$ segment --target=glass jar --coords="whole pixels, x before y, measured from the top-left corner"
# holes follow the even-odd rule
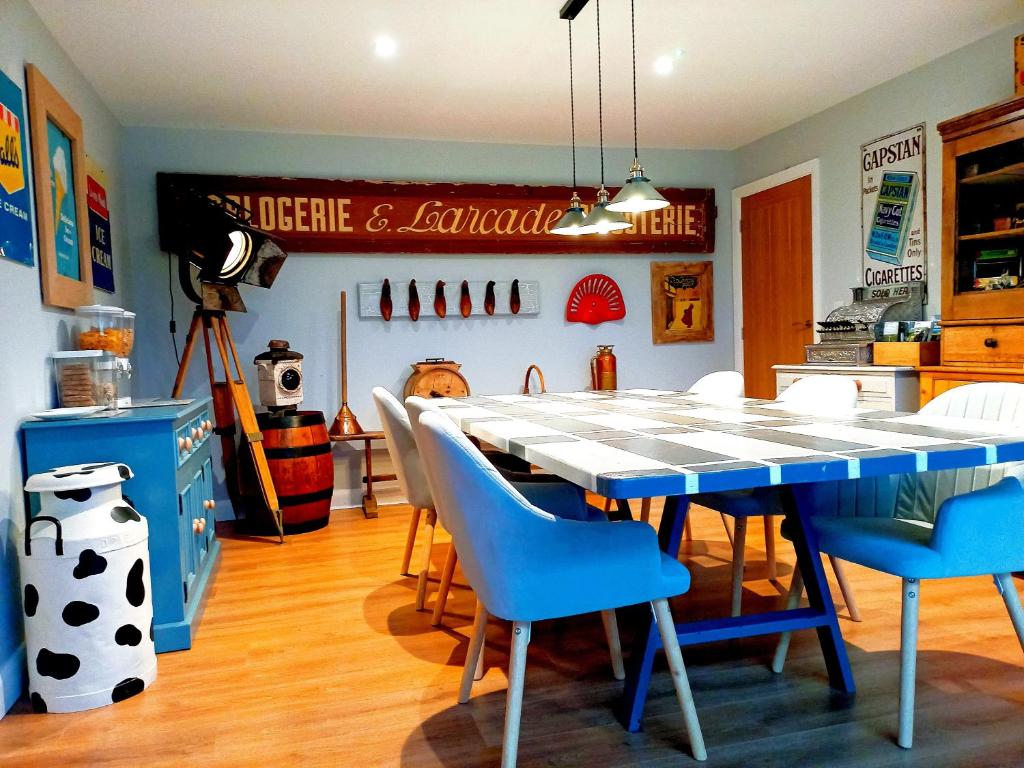
[[[83,350],[79,351],[57,352],[52,355],[60,408],[74,407],[97,406],[112,407],[116,405],[118,395],[117,391],[115,361],[114,355],[109,352],[101,350]]]
[[[121,353],[125,347],[124,318],[125,312],[122,308],[100,305],[89,305],[75,308],[77,343],[79,350],[101,350],[110,352],[117,356],[126,356]]]
[[[123,314],[123,341],[119,356],[125,358],[130,357],[134,341],[134,327],[136,314],[126,310]]]

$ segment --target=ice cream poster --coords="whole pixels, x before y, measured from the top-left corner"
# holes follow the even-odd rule
[[[7,258],[30,266],[34,264],[34,245],[29,192],[25,135],[27,127],[24,117],[21,89],[0,71],[0,257]]]
[[[77,204],[74,185],[71,139],[56,125],[48,119],[47,130],[52,199],[53,203],[56,264],[58,275],[81,281],[79,255],[79,223],[77,219]]]
[[[94,287],[111,293],[115,291],[110,219],[108,204],[107,185],[105,173],[88,157],[86,161],[87,179],[87,202],[90,238],[93,282]]]
[[[861,147],[861,164],[863,284],[868,289],[927,280],[927,259],[925,201],[925,125],[920,125],[871,141]]]

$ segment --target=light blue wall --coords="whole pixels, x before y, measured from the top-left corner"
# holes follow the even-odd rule
[[[13,702],[24,684],[23,651],[15,539],[23,521],[22,465],[18,441],[18,423],[26,414],[54,406],[49,357],[51,351],[68,348],[68,312],[41,307],[39,269],[0,259],[0,313],[5,329],[4,350],[7,372],[0,393],[0,466],[5,468],[0,481],[0,718]],[[24,64],[33,62],[82,117],[86,150],[108,174],[117,286],[123,290],[128,282],[125,271],[126,255],[123,229],[124,213],[118,175],[120,126],[24,0],[2,0],[0,10],[0,69],[24,90]],[[97,291],[96,300],[128,306],[127,294],[123,291],[113,296]]]
[[[926,123],[927,234],[929,259],[930,313],[940,312],[941,198],[941,168],[942,144],[935,125],[943,120],[1013,96],[1013,37],[1024,32],[1024,24],[1018,24],[975,42],[736,151],[736,183],[740,186],[813,158],[820,158],[821,180],[821,238],[823,250],[823,306],[827,310],[850,301],[850,288],[861,283],[860,146],[868,141],[922,122]]]
[[[399,394],[413,362],[432,356],[458,360],[475,393],[515,392],[529,363],[539,363],[552,390],[583,389],[589,382],[589,359],[599,342],[615,344],[622,386],[684,387],[706,372],[731,365],[732,352],[729,194],[733,185],[732,154],[724,151],[643,151],[647,167],[661,186],[715,187],[718,202],[717,247],[714,258],[716,342],[654,346],[650,337],[649,256],[444,256],[295,254],[288,259],[272,291],[244,290],[249,314],[230,316],[249,379],[255,378],[250,360],[273,338],[284,338],[305,355],[306,407],[324,411],[330,421],[339,407],[338,294],[343,288],[349,294],[349,401],[365,429],[378,423],[369,392],[378,383]],[[130,211],[128,224],[137,295],[144,308],[139,317],[136,367],[144,390],[167,393],[176,368],[167,327],[169,309],[167,263],[156,242],[155,173],[159,170],[365,179],[542,183],[565,182],[568,148],[386,140],[254,133],[126,128],[124,135],[123,171]],[[541,284],[541,314],[535,317],[462,318],[407,320],[358,319],[355,311],[357,282],[378,281],[388,276],[399,291],[414,276],[430,302],[434,280],[538,279]],[[620,282],[628,313],[624,321],[593,327],[565,322],[564,303],[575,281],[591,272],[605,272]],[[582,183],[596,182],[597,152],[589,148],[581,152]],[[616,179],[627,170],[632,156],[616,150],[605,159]],[[191,308],[175,286],[180,348]],[[205,368],[199,363],[190,371],[189,388],[194,394],[206,389]]]

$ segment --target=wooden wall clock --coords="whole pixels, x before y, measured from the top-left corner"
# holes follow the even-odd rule
[[[413,372],[405,384],[404,393],[405,398],[414,395],[426,398],[449,397],[462,397],[470,395],[470,388],[466,379],[459,371],[461,365],[455,362],[438,358],[429,358],[424,361],[412,364]]]

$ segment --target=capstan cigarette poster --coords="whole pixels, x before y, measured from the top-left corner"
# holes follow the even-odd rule
[[[22,102],[22,90],[0,71],[0,256],[30,266],[34,264],[33,232],[30,204],[25,137],[27,129]]]
[[[927,276],[927,254],[925,202],[925,125],[921,124],[874,140],[861,146],[863,277],[863,285],[868,288],[882,287],[911,282],[924,282]]]

